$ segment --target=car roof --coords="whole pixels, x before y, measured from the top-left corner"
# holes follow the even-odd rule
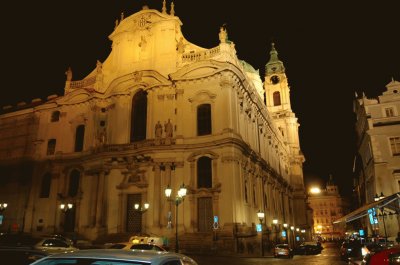
[[[90,249],[88,250],[80,250],[75,252],[55,254],[50,257],[53,258],[92,258],[103,259],[136,260],[142,262],[152,263],[158,260],[163,259],[177,259],[185,257],[184,255],[176,253],[156,251],[146,250],[132,250],[110,249]]]

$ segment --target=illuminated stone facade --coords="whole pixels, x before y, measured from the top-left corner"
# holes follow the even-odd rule
[[[273,47],[263,83],[258,72],[253,67],[237,58],[234,43],[228,40],[226,29],[221,26],[218,46],[210,49],[202,48],[186,40],[181,31],[182,22],[164,7],[161,12],[146,8],[118,22],[109,37],[112,42],[112,51],[104,62],[97,62],[95,69],[82,80],[73,80],[73,72],[68,68],[64,96],[50,96],[46,101],[35,100],[30,104],[4,108],[0,120],[1,137],[0,141],[1,185],[0,199],[10,202],[4,225],[18,224],[24,231],[38,233],[73,232],[90,239],[117,233],[127,234],[144,233],[168,237],[174,241],[174,229],[169,229],[169,222],[175,227],[175,206],[165,199],[164,190],[169,185],[174,195],[183,182],[189,193],[178,207],[178,228],[183,247],[190,248],[189,237],[206,248],[212,245],[213,216],[219,216],[218,246],[229,251],[240,251],[240,245],[256,240],[255,224],[259,222],[256,212],[265,211],[264,228],[270,229],[273,218],[308,230],[302,168],[304,158],[300,150],[297,119],[290,106],[289,88],[283,65]],[[141,214],[133,211],[133,203],[150,203],[149,210]],[[59,209],[60,203],[72,203],[74,207],[64,213]]]
[[[314,234],[315,238],[320,238],[324,240],[334,240],[341,239],[345,238],[345,234],[346,230],[344,226],[333,225],[333,222],[343,216],[346,212],[346,207],[348,206],[342,198],[339,193],[337,185],[335,185],[331,176],[329,181],[327,182],[326,189],[322,189],[320,193],[310,193],[308,199],[309,205],[313,211],[313,222]]]
[[[360,206],[374,202],[376,195],[381,195],[388,196],[400,192],[400,86],[400,82],[393,80],[386,85],[386,90],[377,99],[368,99],[364,93],[360,96],[356,96],[354,103],[354,109],[357,119],[356,123],[357,143],[358,151],[355,164],[356,170],[356,190],[357,200]],[[385,212],[386,216],[385,219],[386,233],[390,240],[394,241],[399,230],[399,216],[394,214],[396,210],[386,208]],[[383,213],[379,210],[378,215],[378,225],[371,224],[368,218],[363,219],[361,227],[368,231],[369,236],[376,235],[385,236],[385,230],[383,217],[379,215]]]

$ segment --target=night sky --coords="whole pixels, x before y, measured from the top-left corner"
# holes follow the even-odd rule
[[[301,148],[306,158],[304,168],[306,185],[315,182],[324,183],[331,173],[343,195],[351,192],[353,162],[355,146],[353,104],[355,92],[360,94],[364,91],[368,97],[375,97],[384,91],[385,87],[393,78],[400,81],[400,25],[396,1],[276,1],[264,0],[230,1],[224,0],[204,1],[175,0],[175,13],[183,23],[182,30],[187,40],[201,47],[210,48],[217,46],[219,42],[218,35],[220,26],[226,23],[229,39],[234,42],[239,59],[244,60],[260,71],[263,80],[265,65],[269,59],[270,43],[275,42],[280,58],[284,63],[291,90],[292,108],[299,120]],[[7,1],[2,4],[1,29],[2,37],[1,46],[2,78],[0,106],[46,97],[53,94],[62,95],[65,82],[65,72],[69,65],[73,71],[73,80],[80,80],[93,70],[97,60],[104,61],[110,52],[111,43],[108,39],[121,12],[128,16],[140,10],[144,4],[161,11],[162,0],[147,0],[92,1],[88,0],[45,1]],[[169,11],[170,0],[166,3]]]

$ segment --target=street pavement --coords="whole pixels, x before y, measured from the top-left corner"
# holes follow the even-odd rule
[[[239,265],[250,265],[273,264],[298,265],[343,265],[348,264],[341,260],[339,253],[339,248],[336,244],[330,243],[323,244],[324,249],[322,250],[321,254],[313,255],[296,255],[291,259],[284,258],[262,257],[249,257],[227,256],[196,255],[188,255],[191,257],[200,265],[220,264]]]

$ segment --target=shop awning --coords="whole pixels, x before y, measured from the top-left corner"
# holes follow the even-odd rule
[[[388,207],[388,205],[395,201],[400,199],[400,192],[399,192],[386,197],[378,201],[377,201],[364,205],[350,213],[334,221],[333,224],[337,224],[339,223],[346,222],[345,223],[353,221],[364,216],[368,215],[368,210],[373,208],[377,208]],[[392,210],[398,210],[398,205],[392,208],[394,209]]]

